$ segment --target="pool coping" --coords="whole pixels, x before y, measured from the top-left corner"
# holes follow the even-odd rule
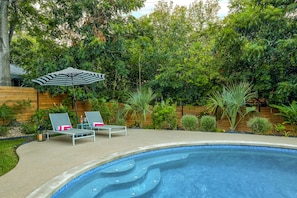
[[[228,140],[208,140],[206,141],[185,141],[165,143],[158,144],[154,144],[147,146],[143,146],[123,152],[116,152],[110,155],[104,157],[97,160],[92,160],[75,167],[66,171],[50,180],[39,187],[27,196],[27,198],[42,198],[49,197],[53,196],[56,192],[66,184],[75,178],[82,174],[95,168],[99,166],[118,159],[132,155],[154,150],[159,149],[178,147],[187,146],[192,146],[215,145],[227,145],[250,146],[259,146],[276,148],[291,149],[297,150],[297,145],[292,144],[278,143],[273,143],[258,141],[240,141],[236,140],[232,141]]]

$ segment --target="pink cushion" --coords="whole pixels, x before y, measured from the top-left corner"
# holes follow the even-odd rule
[[[73,127],[70,125],[60,125],[62,126],[58,126],[57,129],[58,131],[62,131],[71,129]]]
[[[96,127],[100,126],[104,126],[104,123],[102,122],[93,122],[93,126]]]

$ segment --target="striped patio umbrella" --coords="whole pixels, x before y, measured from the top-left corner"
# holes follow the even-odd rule
[[[74,90],[74,85],[82,85],[91,84],[105,79],[105,75],[104,74],[87,71],[73,68],[71,67],[66,68],[66,69],[48,74],[33,80],[32,81],[39,84],[39,85],[46,86],[72,86]],[[73,99],[76,112],[77,120],[78,121],[77,109],[75,91],[73,91],[74,94]]]

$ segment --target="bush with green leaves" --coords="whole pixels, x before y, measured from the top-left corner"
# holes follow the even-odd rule
[[[9,128],[6,126],[0,126],[0,136],[6,136],[8,134]]]
[[[0,107],[0,114],[1,124],[5,126],[7,126],[8,125],[10,121],[14,119],[16,114],[13,109],[13,108],[5,104],[2,104]]]
[[[181,124],[184,129],[188,131],[193,131],[198,130],[199,122],[198,118],[194,115],[183,115],[181,120]]]
[[[279,134],[284,134],[284,133],[286,130],[286,126],[285,125],[281,123],[278,123],[274,125],[274,127],[275,131]]]
[[[251,128],[253,132],[257,133],[258,134],[265,134],[271,130],[272,130],[272,126],[273,126],[271,122],[266,118],[260,117],[254,117],[250,119],[249,120],[247,124],[247,126]]]
[[[217,123],[216,118],[213,116],[207,115],[205,115],[201,117],[200,122],[200,130],[203,131],[214,132],[216,131]]]
[[[110,120],[112,119],[113,115],[113,114],[106,100],[102,98],[93,98],[88,100],[91,105],[91,111],[100,111],[100,113],[103,119],[106,124],[110,124]]]
[[[295,101],[294,101],[289,105],[273,105],[275,104],[270,105],[270,106],[279,110],[279,111],[280,112],[275,114],[278,115],[282,116],[285,120],[283,123],[284,124],[290,124],[295,132],[297,131],[297,102]]]
[[[49,118],[49,112],[54,113],[60,113],[58,112],[54,112],[58,110],[56,109],[58,108],[54,107],[54,110],[50,109],[42,109],[35,111],[35,112],[27,123],[23,123],[22,126],[23,132],[27,134],[33,132],[34,129],[36,133],[37,131],[38,133],[37,129],[40,127],[41,127],[45,129],[51,129],[52,127]]]
[[[76,114],[77,113],[72,110],[68,110],[70,109],[68,107],[61,104],[60,105],[56,105],[47,110],[48,113],[68,113],[70,119],[72,124],[77,123],[77,119],[78,119]]]
[[[167,102],[162,102],[155,105],[153,109],[152,118],[153,128],[158,129],[176,129],[177,127],[177,122],[176,105],[171,105],[169,101],[165,101]]]
[[[31,122],[25,122],[27,123],[23,123],[21,124],[22,132],[25,134],[33,134],[37,133],[38,125]]]
[[[91,105],[91,111],[100,111],[100,113],[103,119],[106,124],[125,125],[126,120],[125,120],[124,116],[124,112],[119,103],[117,102],[119,101],[112,100],[108,102],[104,99],[103,98],[97,99],[98,98],[93,98],[89,100],[89,101]]]
[[[2,125],[7,126],[14,120],[16,119],[16,115],[23,112],[26,108],[30,107],[30,105],[31,105],[29,100],[23,100],[19,101],[16,101],[16,103],[10,106],[4,103],[0,106],[0,120]],[[8,100],[7,102],[9,102]]]

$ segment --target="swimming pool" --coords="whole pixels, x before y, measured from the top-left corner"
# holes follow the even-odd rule
[[[161,197],[261,197],[297,197],[297,150],[255,146],[215,145],[206,145],[204,146],[183,146],[150,151],[137,154],[114,161],[95,168],[79,176],[68,183],[59,190],[52,196],[53,198],[68,197],[148,197],[156,198]]]

